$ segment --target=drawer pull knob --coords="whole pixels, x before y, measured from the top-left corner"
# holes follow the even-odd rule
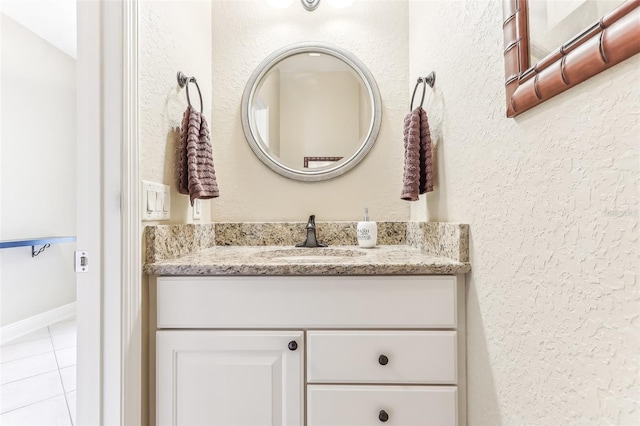
[[[380,355],[378,359],[379,364],[383,366],[388,364],[389,360],[387,356],[385,355]]]
[[[378,417],[381,422],[383,422],[383,423],[388,421],[389,417],[388,413],[384,410],[380,410],[379,415]]]
[[[288,343],[288,349],[292,351],[295,351],[298,347],[297,341],[293,340]]]

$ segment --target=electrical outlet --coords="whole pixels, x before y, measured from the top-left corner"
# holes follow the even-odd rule
[[[201,212],[202,208],[201,201],[200,199],[194,199],[194,204],[192,209],[193,213],[193,220],[197,220],[201,219]]]

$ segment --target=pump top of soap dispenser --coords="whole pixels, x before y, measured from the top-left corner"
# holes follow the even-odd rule
[[[368,213],[368,208],[365,208],[364,210],[365,212],[364,217],[364,221],[370,221],[369,212]]]

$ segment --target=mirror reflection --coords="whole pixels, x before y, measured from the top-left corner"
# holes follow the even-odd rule
[[[550,53],[580,33],[607,13],[622,4],[626,0],[584,0],[562,1],[539,0],[527,2],[528,9],[530,46],[530,64],[536,64]]]
[[[328,54],[315,52],[304,52],[287,57],[272,67],[263,78],[256,91],[252,108],[260,141],[271,155],[285,166],[297,169],[306,168],[326,169],[345,161],[358,149],[368,134],[373,118],[371,100],[365,84],[351,67],[341,60]]]
[[[341,175],[361,161],[371,148],[379,131],[381,119],[380,95],[372,75],[355,56],[335,46],[318,43],[302,43],[281,49],[265,59],[254,72],[248,83],[243,96],[242,109],[243,130],[250,146],[256,155],[270,168],[280,174],[295,180],[312,181],[329,179]]]

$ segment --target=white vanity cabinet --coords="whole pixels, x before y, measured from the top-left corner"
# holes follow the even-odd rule
[[[197,277],[163,276],[151,280],[151,295],[156,301],[155,330],[155,393],[155,423],[159,425],[292,425],[301,426],[466,425],[466,409],[464,313],[464,276],[429,275],[429,276],[209,276]]]

